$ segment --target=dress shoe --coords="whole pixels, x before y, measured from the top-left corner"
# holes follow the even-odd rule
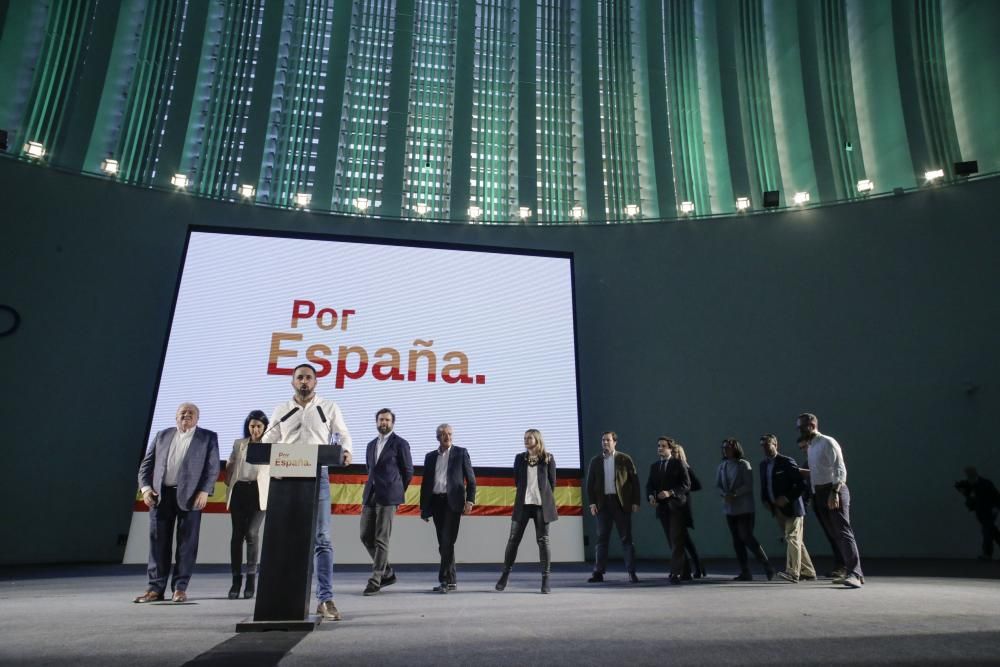
[[[495,586],[495,590],[500,591],[505,590],[508,580],[510,572],[508,571],[503,571],[498,581]]]
[[[628,574],[628,578],[629,582],[634,584],[639,583],[639,579],[636,574],[635,572],[629,572]]]
[[[244,599],[249,599],[254,597],[255,591],[255,580],[256,576],[249,573],[246,577],[246,585],[244,589],[243,595]]]
[[[397,577],[395,573],[394,573],[387,577],[383,577],[380,582],[380,586],[384,588],[385,587],[395,584],[397,581]]]
[[[589,583],[594,583],[603,582],[604,578],[603,573],[593,572],[591,576],[587,581]]]
[[[150,590],[132,600],[135,603],[143,603],[163,601],[164,597],[162,593],[152,590]]]
[[[186,603],[187,599],[186,591],[182,590],[175,590],[172,597],[172,602],[177,603]]]
[[[232,580],[232,585],[228,592],[228,599],[233,600],[237,599],[239,597],[240,591],[242,584],[242,579],[243,579],[241,575],[233,575]]]
[[[540,592],[543,594],[550,594],[551,590],[549,583],[549,575],[543,573]]]
[[[775,570],[772,568],[768,566],[765,570],[765,574],[768,581],[770,581],[774,579],[775,575]]]
[[[672,585],[680,585],[681,581],[681,577],[680,577],[676,575],[670,575],[669,579],[669,583]]]
[[[742,572],[734,578],[733,576],[733,581],[752,581],[753,578],[750,572]]]
[[[799,578],[787,572],[783,571],[780,571],[776,574],[779,578],[792,583],[799,583]]]
[[[370,596],[378,594],[380,591],[380,586],[373,582],[369,581],[364,590],[363,593],[364,596]]]
[[[691,573],[685,573],[680,576],[680,580],[685,581],[690,581],[694,578],[693,577]]]
[[[317,613],[322,616],[324,620],[339,621],[343,618],[335,605],[332,599],[320,603],[317,609]]]
[[[448,594],[449,589],[447,584],[440,584],[431,589],[432,591],[437,593]]]

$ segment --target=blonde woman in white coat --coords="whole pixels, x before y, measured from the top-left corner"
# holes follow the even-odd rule
[[[246,584],[242,594],[245,599],[254,597],[260,547],[260,530],[265,514],[270,477],[269,466],[250,464],[246,462],[248,444],[259,442],[268,425],[268,419],[264,412],[255,409],[247,417],[244,424],[244,437],[235,442],[225,469],[225,481],[227,486],[226,505],[231,517],[232,535],[230,547],[233,583],[228,595],[229,599],[238,599],[243,578],[242,567],[243,544],[246,543]]]

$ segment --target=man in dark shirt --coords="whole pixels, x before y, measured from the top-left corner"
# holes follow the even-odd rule
[[[976,467],[968,466],[965,470],[966,479],[956,483],[956,489],[965,496],[967,508],[974,513],[981,526],[982,536],[982,553],[979,557],[980,560],[992,560],[994,542],[1000,545],[1000,530],[996,525],[996,520],[1000,503],[1000,494],[992,481],[979,476]]]

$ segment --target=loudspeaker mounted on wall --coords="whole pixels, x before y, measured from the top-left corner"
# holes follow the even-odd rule
[[[773,190],[763,192],[763,208],[774,208],[779,206],[780,194],[778,190]]]
[[[956,176],[969,176],[978,173],[978,160],[972,160],[970,161],[960,161],[954,163],[954,171]]]

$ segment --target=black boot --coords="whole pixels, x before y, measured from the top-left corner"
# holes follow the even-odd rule
[[[541,593],[546,594],[550,593],[549,578],[551,567],[551,559],[548,536],[547,535],[536,541],[538,542],[540,562],[542,570],[542,576]]]
[[[541,594],[547,594],[551,591],[549,583],[549,575],[546,573],[542,575]]]
[[[233,581],[232,585],[228,593],[228,598],[232,600],[233,599],[238,599],[242,582],[242,575],[233,575],[232,579]]]
[[[255,574],[247,574],[246,579],[246,584],[244,589],[243,596],[246,600],[254,597],[255,591]]]
[[[505,590],[508,581],[510,570],[504,569],[495,587],[496,591],[501,591]]]

